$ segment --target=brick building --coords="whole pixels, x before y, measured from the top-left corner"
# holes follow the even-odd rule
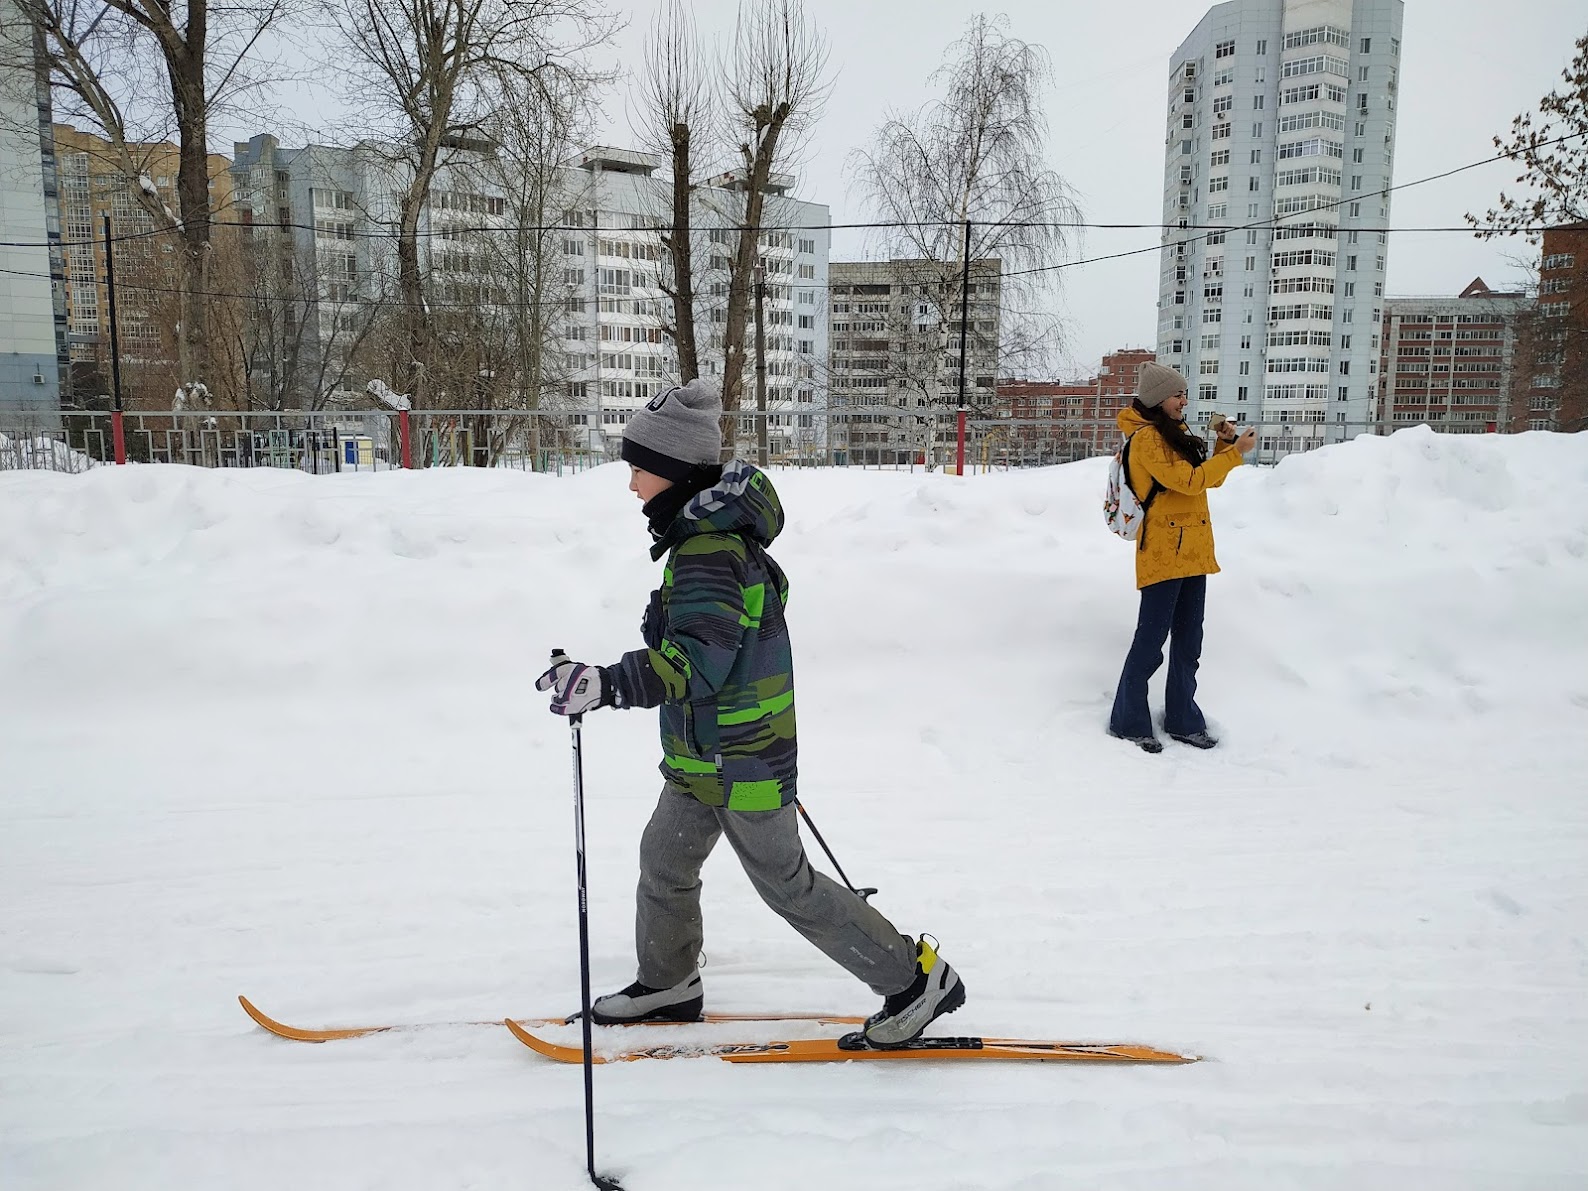
[[[1512,394],[1510,428],[1514,431],[1536,430],[1578,432],[1588,428],[1588,222],[1548,229],[1543,236],[1537,306],[1521,319],[1518,337],[1518,358]]]
[[[1153,350],[1120,349],[1105,356],[1096,376],[1077,382],[1002,380],[998,385],[993,419],[985,436],[989,452],[1014,462],[1031,465],[1066,462],[1097,455],[1112,454],[1118,447],[1117,413],[1136,393],[1141,366],[1156,359]]]
[[[1518,328],[1530,306],[1524,294],[1493,291],[1478,277],[1456,297],[1412,297],[1387,300],[1382,318],[1377,418],[1385,431],[1424,423],[1443,433],[1493,433],[1507,428]]]

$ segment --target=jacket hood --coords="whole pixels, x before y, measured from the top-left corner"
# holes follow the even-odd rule
[[[764,547],[770,545],[784,527],[784,512],[772,482],[767,475],[745,461],[736,459],[724,466],[721,478],[710,487],[694,495],[685,505],[668,531],[652,548],[652,557],[658,557],[684,538],[709,533],[738,533]]]
[[[1117,426],[1127,437],[1139,430],[1152,424],[1149,419],[1142,414],[1131,404],[1122,408],[1117,416]]]

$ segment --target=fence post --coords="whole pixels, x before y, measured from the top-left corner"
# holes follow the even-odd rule
[[[410,422],[410,411],[402,408],[399,412],[399,426],[401,465],[403,469],[412,469]]]
[[[117,465],[124,465],[127,461],[124,427],[124,413],[120,410],[116,410],[111,413],[112,425],[114,458]]]
[[[957,412],[956,474],[962,477],[965,473],[965,457],[967,412],[963,405]]]

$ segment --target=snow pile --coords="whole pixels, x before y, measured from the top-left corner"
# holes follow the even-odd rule
[[[0,433],[0,471],[32,469],[74,473],[83,472],[96,465],[97,461],[87,454],[69,447],[65,442],[47,435],[19,436]]]
[[[599,1069],[597,1153],[635,1191],[765,1188],[1566,1188],[1588,1167],[1588,820],[1582,797],[1588,762],[1588,437],[1446,438],[1418,430],[1237,472],[1212,501],[1224,574],[1211,581],[1201,701],[1224,746],[1147,757],[1102,734],[1135,610],[1130,549],[1102,526],[1103,462],[983,477],[796,471],[775,474],[791,518],[774,552],[791,577],[804,802],[845,868],[905,931],[932,931],[966,979],[971,1000],[937,1031],[1139,1041],[1210,1056],[1178,1069],[892,1065],[744,1068],[702,1059]],[[0,1169],[5,1187],[409,1187],[584,1186],[580,1071],[543,1061],[494,1028],[460,1025],[311,1047],[265,1036],[236,1007],[237,992],[294,1025],[459,1022],[567,1011],[577,999],[568,734],[530,687],[552,646],[601,662],[632,646],[657,567],[622,467],[560,478],[473,469],[312,477],[289,471],[131,467],[0,475],[0,1072]],[[636,839],[657,793],[654,716],[597,712],[585,728],[594,983],[601,990],[630,980]],[[873,998],[764,910],[724,848],[705,873],[709,1008],[871,1010]]]

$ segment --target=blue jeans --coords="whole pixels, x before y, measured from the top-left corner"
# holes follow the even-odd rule
[[[1154,583],[1142,589],[1137,628],[1118,685],[1110,721],[1111,732],[1131,739],[1155,735],[1148,705],[1148,681],[1163,663],[1164,641],[1171,640],[1167,676],[1164,730],[1172,735],[1189,735],[1205,730],[1205,720],[1195,701],[1196,679],[1202,644],[1206,586],[1206,575]]]

